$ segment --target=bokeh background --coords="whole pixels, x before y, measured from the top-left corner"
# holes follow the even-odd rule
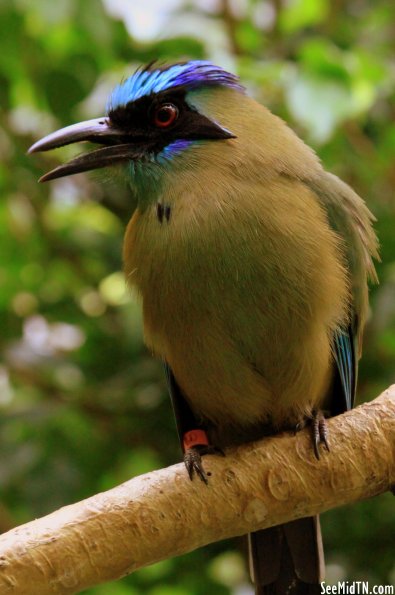
[[[283,118],[318,152],[327,168],[347,181],[364,197],[375,214],[382,250],[382,264],[378,265],[380,286],[371,289],[372,308],[360,371],[359,400],[371,399],[395,380],[395,2],[388,0],[136,0],[0,0],[0,235],[0,430],[0,531],[114,486],[130,477],[180,460],[178,442],[161,366],[143,347],[139,304],[125,291],[121,257],[123,230],[135,204],[125,183],[102,174],[81,175],[42,186],[37,183],[38,176],[76,152],[72,146],[47,155],[26,156],[27,147],[36,139],[60,126],[102,115],[106,97],[112,86],[142,63],[155,59],[207,58],[239,74],[250,93]],[[367,579],[376,584],[395,583],[395,500],[389,494],[322,515],[329,581]],[[121,581],[86,591],[91,595],[222,595],[251,594],[238,541],[214,544],[189,555],[157,564]]]

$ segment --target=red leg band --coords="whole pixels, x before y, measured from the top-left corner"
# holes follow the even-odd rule
[[[183,437],[183,445],[184,451],[198,445],[209,445],[208,437],[205,431],[200,429],[197,429],[186,432]]]

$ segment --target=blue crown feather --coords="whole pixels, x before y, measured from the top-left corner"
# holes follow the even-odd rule
[[[165,68],[153,68],[149,66],[144,69],[139,69],[130,77],[115,88],[109,98],[107,105],[107,113],[143,97],[177,87],[185,87],[190,90],[203,85],[222,85],[235,88],[241,91],[245,89],[238,82],[238,77],[218,66],[213,65],[210,61],[195,60],[184,63],[178,63]]]

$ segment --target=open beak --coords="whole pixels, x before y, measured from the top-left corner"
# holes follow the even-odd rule
[[[39,182],[44,182],[58,178],[86,171],[100,168],[118,163],[141,158],[147,145],[146,141],[141,142],[141,138],[137,139],[123,131],[112,126],[106,117],[81,122],[61,129],[48,135],[31,146],[28,153],[46,151],[76,142],[87,141],[104,145],[103,147],[81,155],[64,164],[57,167],[40,178]]]

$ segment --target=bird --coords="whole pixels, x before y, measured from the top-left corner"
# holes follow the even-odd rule
[[[349,410],[354,402],[363,331],[368,312],[368,281],[377,282],[374,260],[379,258],[373,216],[364,202],[346,183],[324,169],[315,152],[281,119],[251,97],[236,75],[206,60],[189,60],[166,64],[155,62],[142,66],[112,90],[103,117],[74,124],[46,136],[30,148],[31,154],[86,140],[101,145],[44,174],[40,182],[109,166],[119,166],[138,201],[126,230],[123,253],[126,282],[141,295],[145,342],[154,355],[163,361],[188,475],[208,484],[203,457],[223,453],[225,448],[276,433],[311,426],[312,456],[321,457],[331,446],[325,419]],[[323,549],[318,516],[249,534],[249,550],[256,595],[319,594],[324,571]]]

